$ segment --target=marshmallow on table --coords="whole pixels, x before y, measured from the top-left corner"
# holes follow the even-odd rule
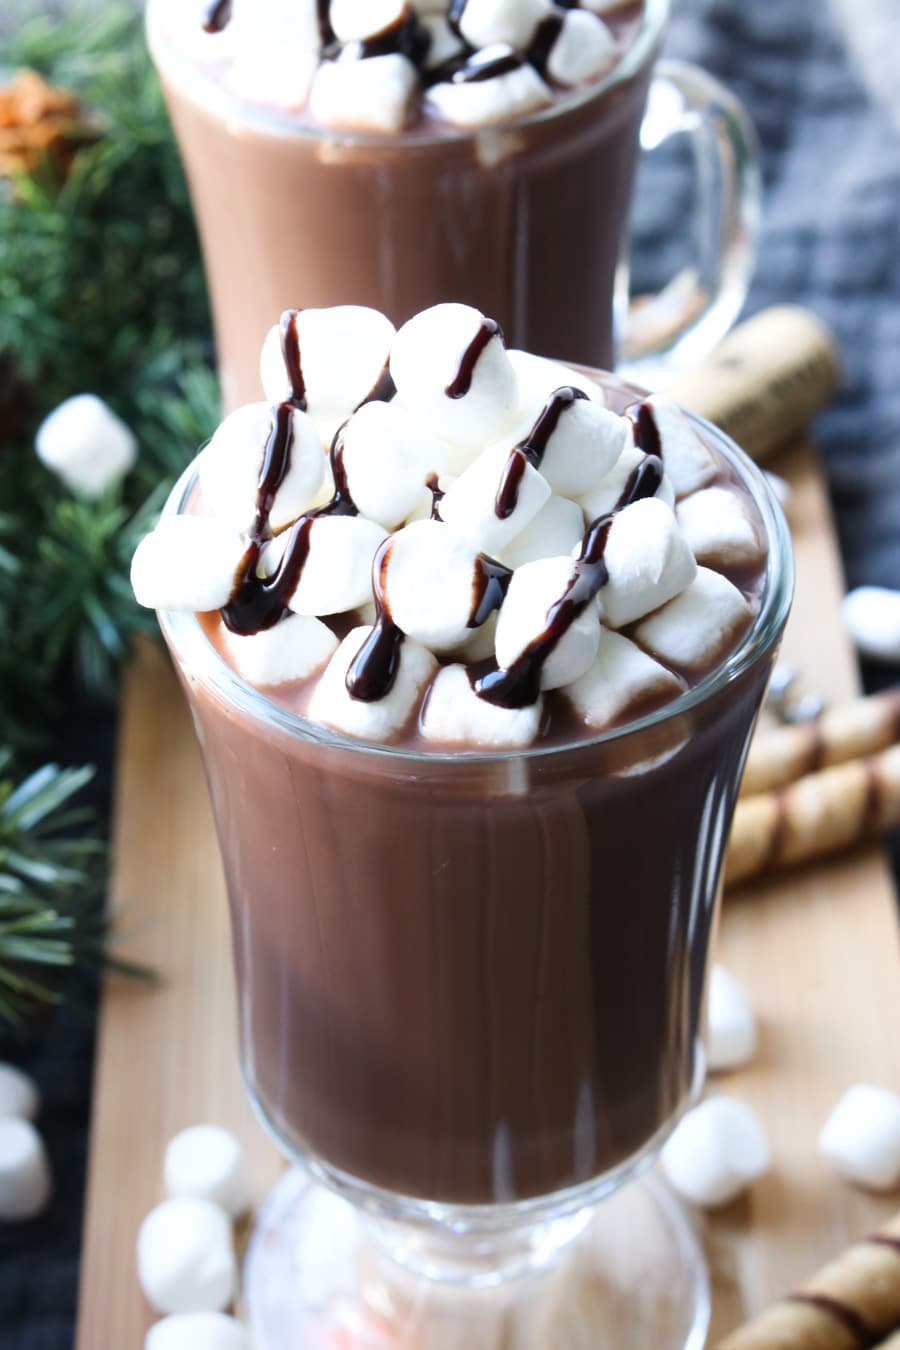
[[[509,428],[517,412],[519,400],[518,379],[504,347],[499,328],[489,335],[491,323],[473,307],[455,303],[443,303],[418,313],[399,329],[391,347],[390,370],[402,402],[424,421],[431,432],[464,449],[480,449],[498,439]],[[446,392],[460,377],[467,358],[471,358],[471,377],[466,391],[454,398]]]
[[[237,1272],[230,1218],[223,1209],[205,1200],[182,1198],[168,1200],[156,1207],[143,1221],[137,1239],[137,1262],[140,1284],[149,1303],[160,1313],[220,1312],[234,1300],[237,1286]]]
[[[599,595],[606,619],[611,627],[620,628],[663,606],[690,586],[697,574],[696,562],[671,510],[664,502],[655,497],[633,502],[614,516],[607,537],[604,559],[609,578]]]
[[[13,1065],[0,1062],[0,1118],[15,1117],[33,1121],[38,1115],[40,1108],[40,1099],[37,1086],[31,1078]]]
[[[148,1331],[144,1344],[144,1350],[251,1350],[251,1343],[246,1329],[233,1317],[217,1312],[197,1312],[169,1316],[157,1323]]]
[[[229,1131],[214,1125],[199,1125],[183,1130],[171,1140],[165,1152],[164,1171],[166,1191],[169,1198],[192,1198],[208,1201],[221,1207],[231,1218],[236,1218],[249,1207],[249,1194],[241,1145]]]
[[[540,472],[533,467],[524,456],[502,441],[481,454],[452,484],[442,499],[439,509],[441,518],[450,529],[478,551],[497,557],[535,518],[551,496],[550,485]],[[514,454],[521,457],[522,475],[517,484],[514,506],[504,518],[498,515],[496,507],[498,493],[507,473],[510,460]]]
[[[752,612],[743,595],[727,578],[712,570],[700,567],[693,581],[674,598],[640,624],[635,635],[638,642],[667,664],[679,669],[696,670],[715,660],[749,624]]]
[[[432,111],[454,125],[471,128],[509,122],[552,103],[552,93],[534,68],[523,59],[511,69],[507,62],[516,56],[514,50],[506,45],[494,45],[476,53],[462,70],[446,80],[433,84],[426,92],[426,100]],[[466,76],[466,72],[485,71],[484,77]],[[487,73],[491,65],[496,65],[496,73]]]
[[[205,504],[213,515],[242,531],[248,531],[254,523],[258,483],[268,441],[274,433],[276,410],[265,402],[242,406],[225,418],[198,459],[197,466]],[[310,505],[322,483],[326,462],[318,430],[310,417],[297,409],[290,412],[291,440],[287,472],[275,493],[268,522],[276,532],[294,520]]]
[[[528,48],[539,24],[553,12],[552,0],[466,0],[462,6],[457,6],[456,20],[460,33],[473,48],[483,48],[500,42],[523,51]]]
[[[35,446],[38,456],[46,466],[57,474],[70,489],[87,497],[96,497],[117,484],[132,468],[137,458],[137,440],[127,426],[97,395],[83,394],[69,398],[55,408],[41,423],[36,433]]]
[[[300,309],[292,321],[295,326],[308,411],[326,443],[330,444],[334,431],[372,391],[385,367],[395,331],[392,322],[378,311],[367,307],[349,305],[318,309]],[[262,349],[260,367],[261,380],[266,399],[273,404],[290,400],[293,392],[283,356],[280,324],[276,324],[268,333]]]
[[[522,566],[514,572],[497,619],[495,649],[498,666],[509,669],[534,640],[547,628],[549,612],[556,603],[562,600],[575,573],[576,565],[570,556],[541,559]],[[596,601],[591,601],[569,627],[550,652],[541,668],[541,689],[548,690],[569,684],[585,673],[594,662],[600,640],[600,621]]]
[[[331,0],[328,18],[337,39],[342,43],[360,41],[383,32],[402,22],[407,8],[405,0]]]
[[[757,1045],[757,1028],[751,1004],[744,988],[734,976],[722,966],[714,965],[711,970],[708,996],[705,1044],[707,1067],[713,1072],[735,1069],[749,1063],[755,1054]]]
[[[546,74],[558,85],[575,86],[597,76],[610,69],[615,63],[618,52],[616,41],[608,26],[595,15],[576,9],[565,11],[559,33],[549,52],[546,63]]]
[[[264,568],[269,575],[274,573],[285,549],[289,549],[297,531],[306,533],[307,552],[295,590],[285,597],[285,604],[295,613],[311,617],[337,614],[357,607],[371,598],[371,576],[373,559],[387,532],[380,526],[362,516],[346,516],[334,515],[302,520],[270,543],[263,555]]]
[[[568,497],[577,497],[595,485],[609,473],[630,441],[631,428],[628,421],[588,398],[577,397],[570,403],[565,405],[547,442],[540,464],[540,472],[555,492]]]
[[[245,554],[246,545],[239,532],[225,522],[209,517],[181,515],[165,518],[139,544],[131,564],[131,584],[139,604],[152,609],[201,612],[210,612],[226,605],[232,596],[239,566]]]
[[[552,495],[527,525],[498,556],[499,560],[512,569],[539,559],[569,555],[578,545],[585,531],[585,517],[579,505],[563,496]]]
[[[831,1112],[819,1136],[818,1143],[819,1151],[844,1178],[865,1188],[877,1191],[891,1190],[900,1183],[900,1096],[886,1089],[866,1084],[858,1084],[850,1087]]]
[[[323,61],[314,76],[309,98],[310,111],[318,122],[330,127],[388,132],[399,132],[407,120],[410,103],[418,87],[418,72],[410,60],[399,52],[361,59],[348,47],[334,60]]]
[[[478,696],[471,687],[466,667],[456,664],[441,668],[429,690],[421,718],[421,733],[425,740],[450,744],[476,744],[480,747],[503,748],[517,748],[531,745],[537,738],[542,712],[542,703],[539,698],[535,704],[521,708],[504,708]]]
[[[346,680],[350,669],[373,630],[367,626],[353,629],[343,641],[317,684],[310,703],[309,715],[312,719],[352,736],[379,741],[388,740],[407,725],[437,667],[437,661],[426,648],[407,637],[400,644],[396,678],[388,693],[377,701],[368,702],[353,698],[348,691]]]
[[[688,495],[709,483],[716,476],[717,470],[713,457],[680,407],[672,400],[662,395],[656,395],[644,401],[652,413],[659,434],[664,468],[672,482],[677,499]]]
[[[52,1192],[52,1179],[46,1152],[40,1136],[30,1121],[11,1116],[0,1120],[0,1222],[16,1222],[34,1217],[46,1207]]]
[[[291,613],[272,627],[253,634],[238,635],[223,627],[225,644],[239,674],[250,683],[261,688],[271,687],[308,678],[325,664],[337,648],[338,640],[328,627],[317,618]]]
[[[685,1115],[663,1148],[660,1156],[663,1170],[672,1187],[688,1202],[702,1208],[717,1208],[728,1203],[770,1169],[770,1152],[765,1133],[757,1117],[747,1105],[733,1098],[720,1096],[709,1098]]]
[[[684,683],[620,633],[601,627],[599,644],[595,661],[585,673],[565,690],[565,694],[585,724],[598,730],[609,727],[639,705],[653,699],[665,700],[677,697],[684,689]]]
[[[900,591],[878,586],[861,586],[849,592],[842,601],[841,612],[845,629],[859,652],[868,659],[891,664],[900,662]]]
[[[345,425],[340,434],[340,453],[350,496],[361,513],[391,530],[407,518],[422,498],[424,485],[432,474],[438,475],[443,471],[446,455],[445,446],[425,430],[398,404],[373,401],[360,408]]]
[[[764,545],[759,531],[750,516],[747,505],[737,488],[711,487],[696,492],[680,501],[676,513],[678,522],[698,562],[716,568],[759,562],[764,553]]]
[[[578,499],[587,521],[592,522],[612,512],[617,505],[632,473],[640,466],[646,456],[638,447],[626,447],[609,472],[587,492],[581,494]],[[655,495],[656,499],[671,507],[675,505],[675,495],[670,479],[665,475]]]
[[[390,618],[408,636],[436,651],[450,650],[471,636],[478,563],[476,551],[456,533],[440,522],[428,520],[411,523],[394,535],[382,561],[382,588]]]

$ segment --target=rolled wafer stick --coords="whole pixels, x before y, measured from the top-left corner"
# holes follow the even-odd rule
[[[896,1214],[876,1235],[854,1244],[818,1272],[802,1289],[782,1300],[719,1342],[714,1350],[875,1350],[887,1335],[900,1330],[900,1214]],[[895,1336],[887,1343],[893,1347],[900,1339]]]
[[[772,790],[818,770],[880,751],[900,740],[900,688],[832,707],[812,721],[758,733],[752,742],[741,788],[741,796],[745,797]]]
[[[853,760],[806,776],[774,792],[744,798],[738,802],[726,856],[725,885],[734,885],[767,869],[805,861],[844,849],[878,832],[900,824],[900,745],[894,745],[878,754]]]

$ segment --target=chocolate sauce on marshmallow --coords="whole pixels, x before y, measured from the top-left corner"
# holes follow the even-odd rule
[[[445,303],[415,316],[397,332],[369,309],[287,310],[265,343],[261,372],[273,404],[249,405],[228,417],[198,461],[202,495],[192,513],[164,523],[137,551],[134,574],[137,597],[160,608],[220,609],[223,656],[288,691],[320,722],[358,738],[434,740],[517,748],[571,724],[573,713],[592,731],[646,703],[671,700],[734,646],[753,617],[764,567],[755,509],[686,416],[661,395],[634,405],[556,363],[505,350],[498,324],[468,306]],[[604,687],[610,677],[625,682],[618,693]],[[198,566],[190,566],[195,531]]]

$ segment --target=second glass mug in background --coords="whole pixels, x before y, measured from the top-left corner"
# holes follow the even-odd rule
[[[731,326],[744,301],[752,268],[760,189],[754,134],[741,105],[713,78],[687,63],[666,61],[653,70],[671,0],[646,0],[634,38],[606,78],[514,123],[475,130],[410,130],[397,135],[349,133],[309,124],[296,114],[240,101],[174,35],[194,8],[178,0],[148,0],[148,32],[191,185],[210,288],[225,408],[259,399],[259,352],[273,315],[286,308],[365,304],[387,313],[397,323],[442,300],[464,301],[499,319],[508,345],[609,370],[618,356],[648,384],[658,357],[671,369],[698,361]],[[620,266],[640,142],[652,149],[681,131],[691,139],[697,171],[694,262],[659,295],[628,313],[627,263]]]

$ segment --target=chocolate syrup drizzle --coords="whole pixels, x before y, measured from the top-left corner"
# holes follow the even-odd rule
[[[212,0],[205,8],[202,26],[204,31],[211,34],[221,33],[228,26],[232,17],[232,0]]]
[[[400,656],[405,634],[392,621],[386,594],[386,577],[393,537],[389,536],[380,546],[373,563],[373,589],[376,608],[376,622],[348,670],[345,681],[347,690],[352,698],[365,702],[377,702],[389,693],[399,672]]]
[[[499,484],[495,500],[495,513],[498,519],[507,519],[514,511],[518,503],[519,491],[528,465],[539,468],[552,435],[556,430],[563,412],[577,400],[587,398],[586,392],[571,386],[563,386],[553,392],[526,438],[512,449]]]
[[[502,343],[503,337],[502,330],[497,322],[484,317],[477,332],[461,357],[457,373],[451,382],[445,387],[445,394],[456,401],[469,393],[473,376],[478,360],[494,337],[499,337]]]
[[[542,77],[547,78],[547,67],[552,50],[562,30],[564,19],[563,15],[557,15],[546,18],[538,25],[528,51],[528,59]]]
[[[307,407],[305,381],[303,376],[298,327],[299,310],[291,309],[283,312],[280,321],[280,338],[282,355],[290,387],[289,402],[301,411],[306,411]]]
[[[644,401],[630,405],[623,414],[632,422],[635,443],[645,454],[662,457],[662,446],[660,434],[652,408]]]
[[[604,560],[609,533],[616,515],[634,502],[655,495],[663,476],[662,462],[655,456],[649,456],[632,473],[612,512],[595,520],[584,535],[571,579],[562,596],[548,611],[546,625],[508,668],[499,668],[494,658],[469,669],[470,684],[477,695],[499,706],[511,709],[529,706],[535,703],[540,693],[542,667],[547,659],[569,629],[610,578]]]

